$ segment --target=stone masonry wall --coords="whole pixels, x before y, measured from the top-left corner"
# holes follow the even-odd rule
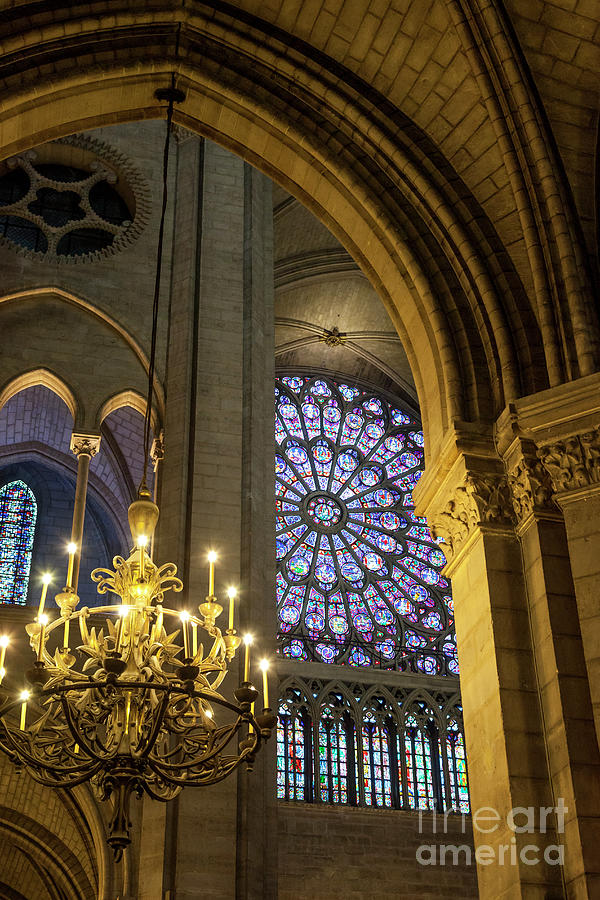
[[[390,900],[401,897],[405,900],[464,900],[478,896],[475,864],[464,865],[465,851],[460,852],[461,865],[453,865],[453,855],[448,851],[445,865],[421,865],[415,857],[420,844],[473,846],[470,820],[465,817],[464,826],[460,816],[448,816],[445,835],[442,816],[437,817],[437,834],[433,834],[434,815],[424,812],[421,817],[422,834],[419,831],[420,815],[415,812],[376,810],[295,803],[280,803],[278,808],[279,834],[279,900],[364,900]],[[422,855],[427,859],[435,855],[427,852]],[[440,854],[436,849],[435,857],[439,862]]]

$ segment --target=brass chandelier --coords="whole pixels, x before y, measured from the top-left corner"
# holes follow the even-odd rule
[[[55,597],[61,615],[50,622],[45,610],[48,581],[46,577],[36,620],[25,627],[36,659],[26,674],[31,689],[16,697],[1,686],[0,749],[41,784],[64,790],[89,781],[100,799],[113,801],[107,839],[118,860],[130,840],[130,801],[132,794],[168,801],[187,787],[213,784],[229,776],[242,762],[251,770],[255,754],[277,724],[268,702],[267,663],[263,660],[263,710],[254,714],[258,692],[250,681],[250,638],[245,639],[244,678],[229,700],[219,690],[242,641],[234,627],[235,591],[229,591],[229,626],[224,632],[215,624],[223,609],[214,591],[214,555],[209,555],[209,591],[196,613],[164,606],[165,592],[184,589],[174,564],[155,565],[149,552],[159,513],[146,486],[165,210],[170,129],[174,104],[184,97],[173,85],[155,94],[159,100],[168,100],[167,131],[163,163],[163,195],[153,313],[148,397],[144,433],[144,473],[137,498],[128,511],[133,546],[129,558],[114,557],[112,569],[95,569],[91,576],[100,594],[115,594],[120,602],[96,608],[77,608],[80,600],[73,585],[73,561],[82,548],[70,544],[66,586]],[[0,683],[3,679],[7,640],[0,638]],[[106,616],[105,627],[96,617]]]

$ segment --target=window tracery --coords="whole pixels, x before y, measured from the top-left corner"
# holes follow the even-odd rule
[[[309,684],[293,677],[283,687],[279,709],[277,760],[278,799],[394,809],[470,812],[467,770],[461,712],[456,693],[431,695],[407,688],[365,690],[360,684],[338,684],[333,688],[316,679]]]
[[[49,143],[6,160],[0,167],[0,240],[37,259],[44,254],[52,255],[56,262],[75,262],[101,258],[126,246],[139,234],[147,220],[150,207],[145,183],[127,160],[109,146],[80,136],[74,136]]]
[[[458,674],[451,591],[448,581],[440,574],[446,558],[431,536],[424,519],[415,515],[411,492],[423,470],[423,434],[416,418],[375,393],[324,377],[283,376],[276,381],[277,600],[282,653],[289,658],[361,666],[371,666],[436,674]]]

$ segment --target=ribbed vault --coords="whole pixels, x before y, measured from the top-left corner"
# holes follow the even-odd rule
[[[321,44],[327,31],[315,22],[307,34],[299,14],[292,23],[280,17],[273,2],[260,10],[270,23],[244,10],[223,3],[119,2],[81,4],[22,2],[5,14],[0,29],[5,107],[1,141],[6,155],[61,135],[106,124],[164,115],[153,96],[154,88],[167,84],[172,70],[188,97],[176,113],[177,121],[231,148],[267,173],[308,206],[337,237],[367,275],[385,303],[400,336],[414,374],[430,448],[435,450],[451,420],[492,420],[510,399],[591,371],[596,361],[585,266],[573,248],[573,210],[568,189],[541,150],[545,130],[538,115],[523,132],[519,110],[536,102],[525,77],[510,80],[515,68],[500,9],[486,12],[474,1],[420,4],[406,0],[397,27],[411,30],[411,45],[395,79],[380,78],[375,47],[364,46],[366,31],[358,9],[348,26],[349,48],[340,60],[341,44]],[[452,130],[457,150],[452,154],[439,128],[443,108],[452,109],[451,97],[425,122],[427,99],[419,96],[425,85],[447,84],[447,88],[475,98],[480,122],[458,120]],[[489,151],[470,166],[466,157],[472,132],[488,128]],[[506,192],[499,208],[478,188],[490,176]],[[522,183],[513,174],[526,137],[529,180]],[[493,13],[502,41],[491,40],[485,56],[477,50],[477,33],[493,34]],[[401,96],[403,66],[417,65],[411,87]],[[453,48],[453,55],[444,66],[434,57]],[[340,12],[330,24],[332,36],[344,17]]]

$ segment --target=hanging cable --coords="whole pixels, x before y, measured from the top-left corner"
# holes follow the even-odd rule
[[[185,99],[185,95],[175,87],[175,77],[174,72],[171,77],[171,88],[156,90],[155,95],[158,100],[168,100],[166,124],[166,133],[163,153],[162,200],[157,248],[157,260],[153,303],[151,341],[148,377],[148,388],[144,424],[144,460],[142,477],[138,491],[138,496],[149,496],[149,491],[147,485],[147,474],[150,455],[150,441],[152,402],[154,385],[161,277],[166,211],[168,198],[168,172],[171,128],[174,103]]]

